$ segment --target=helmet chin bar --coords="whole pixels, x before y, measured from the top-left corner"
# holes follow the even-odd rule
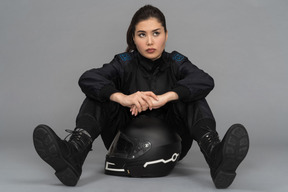
[[[120,175],[119,173],[122,172],[124,177],[126,174],[126,176],[130,175],[130,172],[128,168],[127,170],[123,168],[115,168],[115,163],[110,162],[106,161],[105,168],[106,173],[108,171],[112,172],[116,172],[119,174],[114,174],[116,175]],[[166,160],[162,159],[155,160],[153,161],[149,161],[145,163],[144,163],[143,167],[146,168],[147,166],[155,164],[162,163],[166,164],[171,162],[175,162],[177,161],[180,154],[178,153],[174,153],[171,158]]]
[[[112,166],[116,164],[114,163],[113,163],[106,161],[106,163],[105,170],[110,171],[121,172],[125,172],[125,169],[123,169],[111,168],[110,165],[112,165]]]
[[[178,161],[181,151],[181,140],[176,131],[170,128],[163,122],[157,118],[144,116],[140,116],[132,121],[130,125],[126,129],[119,131],[110,147],[107,156],[106,154],[105,173],[111,175],[141,177],[155,177],[164,176],[170,173]]]

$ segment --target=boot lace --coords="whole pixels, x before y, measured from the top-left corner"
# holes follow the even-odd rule
[[[220,140],[218,135],[216,131],[210,130],[209,131],[209,132],[204,135],[200,141],[199,144],[201,147],[202,149],[203,147],[206,154],[207,155],[211,155],[212,152],[215,146],[220,143]]]
[[[87,146],[91,144],[92,142],[92,141],[91,137],[87,134],[85,130],[81,129],[72,130],[68,129],[64,130],[69,133],[64,139],[65,140],[73,144],[78,151],[82,151],[87,148]],[[68,137],[70,137],[69,139],[68,141]]]

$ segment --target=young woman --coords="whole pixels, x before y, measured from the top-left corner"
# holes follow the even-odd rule
[[[213,78],[190,62],[187,57],[175,51],[171,53],[165,52],[165,46],[168,36],[165,18],[160,10],[150,5],[146,5],[138,10],[133,17],[127,32],[127,42],[128,46],[126,52],[115,56],[113,60],[108,64],[103,65],[103,67],[87,71],[80,77],[79,85],[87,97],[82,105],[76,120],[76,128],[72,131],[69,141],[61,140],[48,125],[39,125],[34,129],[33,137],[35,148],[42,159],[55,169],[56,175],[63,184],[71,186],[76,185],[81,175],[83,162],[91,148],[93,142],[100,134],[107,149],[120,128],[126,127],[129,122],[141,114],[162,119],[175,129],[182,139],[182,151],[180,160],[186,155],[191,146],[193,139],[197,142],[210,168],[212,180],[217,188],[227,188],[233,181],[236,175],[235,171],[248,152],[249,142],[247,131],[241,124],[232,125],[221,142],[216,131],[214,117],[205,99],[214,86]]]

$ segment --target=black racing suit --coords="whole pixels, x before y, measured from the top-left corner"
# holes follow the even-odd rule
[[[181,159],[185,156],[191,146],[193,139],[197,140],[202,135],[198,125],[200,121],[207,123],[215,130],[215,121],[212,113],[205,99],[214,86],[213,78],[190,62],[187,57],[175,51],[169,53],[164,51],[159,59],[152,61],[142,56],[137,50],[133,52],[128,52],[116,55],[112,61],[108,64],[104,64],[103,67],[87,71],[79,78],[79,85],[87,97],[82,105],[76,121],[76,127],[84,129],[89,132],[94,140],[100,133],[107,149],[108,149],[115,135],[119,129],[125,128],[130,121],[134,118],[127,107],[124,107],[117,103],[109,100],[111,94],[118,92],[128,95],[132,94],[138,91],[151,91],[158,95],[164,94],[169,91],[173,91],[178,94],[179,100],[170,102],[158,109],[150,110],[141,113],[141,115],[156,116],[165,120],[171,127],[176,129],[182,139],[182,150]]]

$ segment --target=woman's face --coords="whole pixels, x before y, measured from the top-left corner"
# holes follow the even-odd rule
[[[165,46],[168,36],[168,32],[165,32],[164,28],[160,22],[155,18],[154,19],[153,17],[146,20],[139,22],[135,27],[135,33],[133,39],[137,49],[140,53],[143,56],[149,59],[154,60],[155,60],[161,57],[162,53],[165,48]]]

